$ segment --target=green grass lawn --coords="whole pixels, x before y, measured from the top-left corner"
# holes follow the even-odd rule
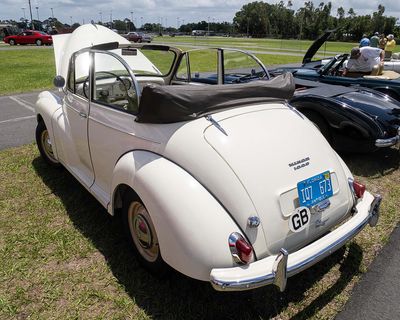
[[[309,40],[297,40],[271,39],[241,38],[219,37],[200,37],[182,36],[174,37],[165,36],[161,37],[155,37],[154,42],[161,42],[173,44],[176,43],[181,43],[189,45],[195,45],[218,46],[228,47],[245,48],[251,50],[269,49],[283,51],[292,51],[302,53],[306,52],[307,50],[313,42]],[[335,42],[329,41],[320,49],[319,54],[323,54],[324,51],[341,53],[350,51],[352,47],[358,45],[357,43],[345,42]]]
[[[310,269],[288,280],[287,290],[283,294],[271,286],[247,292],[223,293],[214,291],[209,284],[192,280],[172,272],[167,278],[160,280],[143,270],[132,255],[123,236],[117,219],[113,219],[87,191],[65,170],[48,167],[41,159],[35,145],[31,145],[0,151],[0,279],[0,319],[216,319],[267,319],[274,317],[281,319],[332,319],[343,307],[351,293],[352,288],[388,239],[393,229],[400,220],[400,172],[399,167],[400,155],[397,149],[388,149],[371,155],[349,156],[344,157],[351,169],[370,191],[384,194],[380,221],[376,229],[367,227],[347,246]]]
[[[30,91],[35,90],[53,88],[52,82],[55,75],[54,53],[52,48],[46,49],[9,50],[0,50],[0,95]]]

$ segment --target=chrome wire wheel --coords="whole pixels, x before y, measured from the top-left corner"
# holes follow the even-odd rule
[[[158,240],[153,223],[147,210],[141,202],[137,201],[132,201],[128,208],[128,222],[130,234],[137,250],[140,255],[147,261],[151,263],[156,262],[160,254],[159,249]]]

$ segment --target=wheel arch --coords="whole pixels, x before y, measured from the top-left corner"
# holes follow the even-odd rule
[[[178,271],[193,278],[208,281],[211,269],[217,267],[231,267],[236,265],[229,250],[228,239],[232,232],[242,233],[239,228],[222,206],[196,179],[178,165],[159,155],[148,151],[136,150],[123,155],[116,164],[113,175],[111,203],[108,208],[109,212],[115,215],[122,206],[122,196],[130,188],[145,205],[155,226],[159,242],[161,254],[165,262]]]

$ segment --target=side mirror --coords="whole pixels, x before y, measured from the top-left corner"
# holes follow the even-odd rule
[[[60,76],[61,75],[57,75],[57,77],[56,75],[53,81],[53,85],[54,83],[55,87],[59,88],[63,88],[65,84],[65,80],[64,77]]]

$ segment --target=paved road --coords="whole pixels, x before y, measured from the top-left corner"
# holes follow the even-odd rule
[[[0,150],[11,147],[14,147],[33,142],[36,124],[35,113],[35,103],[39,92],[35,92],[33,93],[27,93],[9,96],[0,96]]]
[[[54,48],[51,46],[45,46],[27,45],[22,45],[24,46],[18,45],[13,46],[7,45],[0,45],[0,51],[11,50],[19,50],[36,49],[45,49]]]
[[[399,246],[400,240],[400,226],[398,226],[392,234],[389,242],[372,264],[368,271],[354,289],[351,299],[346,305],[345,309],[336,317],[336,320],[391,320],[400,319],[400,250]]]

